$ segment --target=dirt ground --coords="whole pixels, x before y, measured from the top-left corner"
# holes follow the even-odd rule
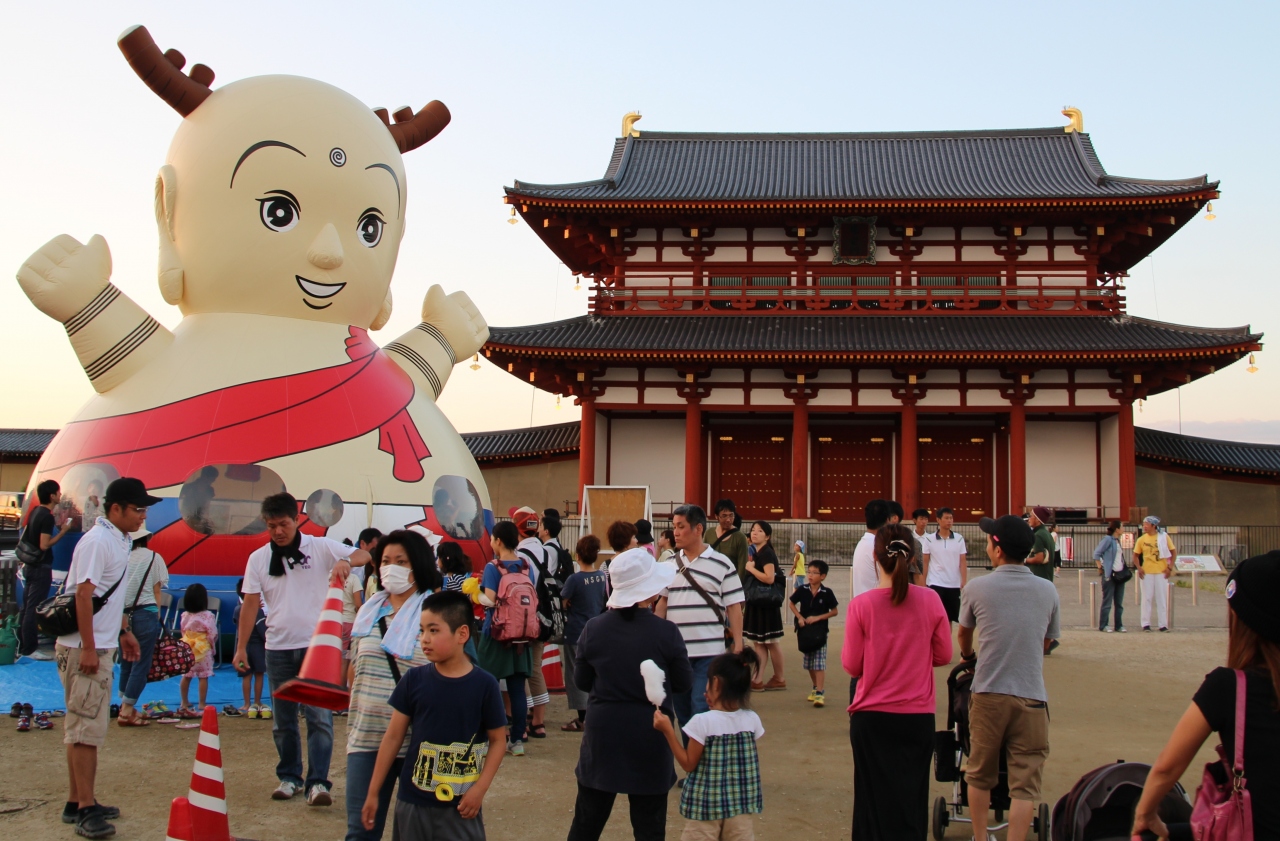
[[[1129,598],[1128,634],[1104,634],[1090,628],[1074,571],[1059,582],[1064,611],[1064,645],[1046,660],[1045,674],[1051,701],[1051,751],[1044,777],[1044,800],[1052,805],[1086,770],[1118,759],[1152,762],[1205,673],[1224,662],[1226,642],[1223,596],[1201,588],[1198,607],[1190,607],[1190,592],[1179,592],[1173,633],[1139,633],[1137,609]],[[755,829],[760,840],[848,838],[851,818],[852,765],[844,703],[848,683],[838,665],[841,632],[833,630],[828,677],[829,706],[817,710],[804,701],[809,686],[790,633],[784,641],[788,690],[762,694],[753,700],[768,732],[759,745],[766,805]],[[239,837],[253,839],[339,839],[345,834],[344,773],[345,718],[335,718],[334,807],[309,809],[300,797],[285,803],[270,801],[276,759],[268,722],[221,718],[231,829]],[[484,805],[488,836],[496,841],[558,841],[566,836],[572,815],[579,735],[558,730],[567,717],[564,696],[554,696],[550,707],[548,739],[531,741],[526,758],[506,758]],[[155,725],[142,731],[112,728],[99,760],[98,799],[122,807],[117,838],[163,840],[170,799],[186,793],[199,732]],[[37,840],[75,837],[58,817],[66,795],[66,772],[60,731],[18,733],[10,726],[0,726],[0,837]],[[620,802],[603,838],[613,841],[631,838],[625,803]],[[669,837],[676,838],[682,825],[675,794],[670,798]],[[1193,789],[1200,764],[1213,758],[1211,740],[1183,782]],[[938,669],[939,727],[944,726],[945,669]],[[839,596],[847,592],[847,571],[833,571],[830,583]],[[952,824],[948,837],[968,838],[967,827]],[[951,784],[933,783],[933,794],[950,794]]]

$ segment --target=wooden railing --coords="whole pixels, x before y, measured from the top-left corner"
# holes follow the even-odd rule
[[[1124,313],[1124,295],[1120,277],[1108,277],[1094,284],[1078,274],[1035,272],[1010,279],[996,272],[937,274],[928,269],[905,275],[819,275],[747,273],[695,277],[689,274],[649,272],[631,273],[621,283],[593,286],[592,308],[597,315],[724,315],[752,311],[766,311],[778,315],[843,314],[900,314],[1113,315]]]

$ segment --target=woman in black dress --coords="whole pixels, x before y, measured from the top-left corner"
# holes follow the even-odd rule
[[[786,688],[781,641],[783,634],[782,610],[781,599],[776,604],[771,601],[753,601],[748,595],[743,624],[743,636],[761,649],[757,674],[752,686],[753,691],[781,690]],[[766,521],[755,521],[748,535],[753,550],[744,569],[744,576],[751,576],[764,587],[773,587],[780,568],[778,559],[771,544],[771,526]],[[760,682],[765,660],[772,661],[773,676],[766,682]]]
[[[654,706],[647,698],[640,663],[651,659],[666,673],[666,697],[691,690],[694,676],[678,626],[655,615],[649,608],[672,582],[676,571],[669,565],[657,564],[646,549],[633,548],[616,555],[609,566],[612,591],[605,612],[587,622],[579,638],[574,676],[577,687],[589,693],[583,742],[576,771],[578,790],[568,841],[598,841],[618,794],[628,795],[635,841],[663,841],[665,834],[668,793],[676,781],[672,754],[664,736],[652,727]]]

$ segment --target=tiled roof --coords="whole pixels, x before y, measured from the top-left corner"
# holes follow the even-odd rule
[[[1135,179],[1108,175],[1100,163],[1089,135],[1056,128],[938,132],[782,134],[647,132],[617,141],[604,178],[568,184],[540,184],[518,181],[506,192],[530,198],[617,202],[640,201],[745,201],[760,200],[835,201],[959,199],[1120,199],[1181,195],[1216,188],[1205,176],[1176,180]]]
[[[1135,449],[1139,459],[1166,464],[1234,473],[1257,475],[1280,479],[1280,445],[1255,444],[1203,438],[1138,427],[1135,431]]]
[[[580,426],[577,422],[559,424],[518,429],[461,434],[463,440],[478,463],[541,457],[574,452],[579,448]]]
[[[0,429],[0,456],[39,457],[59,430],[43,429]]]
[[[1047,316],[777,316],[744,314],[733,317],[705,316],[581,317],[538,325],[515,327],[491,327],[487,348],[536,355],[565,355],[554,352],[569,350],[591,356],[621,356],[657,352],[693,355],[730,353],[747,357],[775,354],[793,355],[870,356],[894,358],[908,354],[923,358],[1001,354],[1011,360],[1068,354],[1123,356],[1152,352],[1168,355],[1226,352],[1239,356],[1262,339],[1247,327],[1205,328],[1176,325],[1132,317],[1067,318]]]

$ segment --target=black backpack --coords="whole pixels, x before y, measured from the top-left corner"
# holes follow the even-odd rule
[[[526,558],[538,571],[536,590],[538,601],[537,613],[540,626],[539,641],[560,645],[564,640],[566,617],[561,598],[561,591],[566,577],[566,568],[565,557],[568,553],[561,547],[557,547],[562,554],[557,554],[558,561],[555,575],[551,574],[545,562],[545,554],[540,558],[528,549],[519,549],[518,553]],[[567,569],[572,572],[572,563],[570,559]]]

